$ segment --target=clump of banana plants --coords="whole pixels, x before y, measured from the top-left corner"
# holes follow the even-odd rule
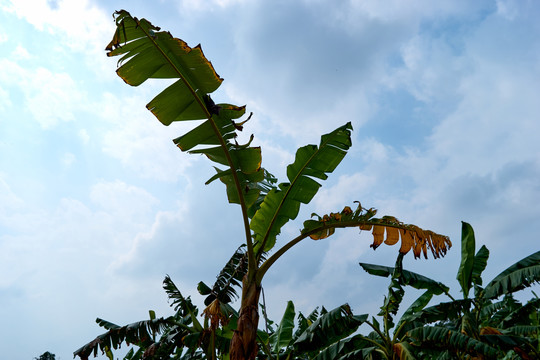
[[[106,46],[107,56],[118,58],[117,74],[130,86],[139,86],[149,79],[171,79],[175,81],[150,100],[146,106],[163,125],[189,121],[194,124],[190,130],[175,137],[173,142],[183,152],[206,156],[214,165],[215,173],[206,184],[219,180],[224,184],[228,201],[240,207],[239,221],[243,222],[243,234],[245,249],[245,271],[241,279],[236,279],[242,290],[239,313],[230,344],[230,360],[253,360],[258,354],[257,330],[259,319],[259,301],[264,275],[276,261],[294,245],[307,238],[318,240],[329,237],[339,228],[373,229],[374,249],[383,242],[390,246],[401,240],[400,252],[404,254],[412,250],[417,258],[422,252],[426,257],[428,247],[435,257],[443,256],[451,245],[448,237],[424,230],[417,226],[404,224],[393,217],[376,218],[374,209],[365,209],[359,205],[356,210],[346,207],[338,213],[325,217],[307,220],[298,235],[292,239],[283,239],[280,235],[283,226],[298,216],[301,205],[310,203],[329,174],[335,170],[351,147],[352,123],[346,123],[322,136],[319,143],[303,146],[296,151],[294,162],[287,166],[286,181],[280,183],[262,164],[261,148],[253,144],[253,134],[246,143],[238,143],[240,132],[244,130],[251,116],[246,116],[246,106],[218,102],[211,97],[223,81],[203,52],[201,46],[190,47],[187,43],[143,19],[138,19],[125,10],[114,12],[116,28],[111,42]],[[227,294],[202,286],[201,290],[212,298],[204,312],[218,325],[228,317],[220,311]]]
[[[398,257],[395,268],[362,263],[360,264],[369,274],[386,277],[391,276],[391,282],[383,305],[379,314],[383,320],[382,327],[375,317],[371,322],[366,321],[374,331],[365,338],[373,344],[370,348],[362,349],[364,356],[368,350],[384,359],[540,359],[539,326],[539,318],[540,300],[533,291],[533,297],[524,304],[515,299],[514,294],[540,281],[540,251],[527,256],[503,271],[483,287],[482,273],[486,268],[489,255],[488,249],[483,245],[475,255],[475,238],[472,226],[464,222],[462,226],[461,260],[457,275],[463,298],[456,299],[450,295],[448,286],[418,274],[404,270],[401,263],[402,253]],[[404,295],[404,285],[426,290],[402,315],[399,321],[395,325],[392,317],[396,315]],[[433,296],[446,294],[451,300],[427,307]],[[474,296],[470,297],[470,291],[474,289]]]

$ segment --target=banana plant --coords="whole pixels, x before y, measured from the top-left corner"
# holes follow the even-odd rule
[[[242,292],[238,323],[231,341],[230,356],[232,360],[253,360],[257,353],[257,327],[259,319],[259,299],[263,277],[272,265],[294,245],[307,238],[316,240],[328,237],[338,228],[354,227],[366,230],[373,227],[374,249],[383,242],[391,246],[402,239],[401,254],[412,250],[417,258],[422,252],[426,257],[428,246],[436,258],[445,254],[451,243],[448,237],[410,225],[404,224],[392,217],[374,218],[375,211],[360,206],[354,211],[348,206],[339,212],[306,221],[300,234],[292,240],[277,243],[283,225],[297,217],[301,204],[308,204],[317,193],[322,181],[338,166],[350,148],[352,125],[348,123],[321,137],[319,145],[307,145],[297,150],[294,162],[287,167],[287,181],[277,184],[277,179],[263,167],[260,147],[252,146],[253,134],[247,143],[241,144],[236,139],[251,116],[245,117],[246,107],[223,103],[215,103],[210,95],[220,87],[222,80],[199,46],[192,47],[146,20],[133,17],[125,9],[114,13],[116,28],[112,41],[105,47],[109,57],[119,57],[117,73],[128,85],[138,86],[150,79],[173,79],[174,82],[154,97],[146,106],[163,125],[178,121],[197,121],[192,129],[172,140],[181,151],[205,156],[215,164],[216,173],[208,180],[207,184],[219,179],[225,185],[228,202],[240,205],[246,251],[246,272],[242,279]],[[221,301],[214,293],[213,309],[220,309],[214,301]]]
[[[224,358],[228,357],[230,341],[238,318],[238,313],[229,305],[238,295],[235,288],[246,272],[246,257],[245,246],[240,246],[234,253],[217,276],[215,282],[211,288],[201,281],[198,285],[198,290],[201,295],[206,296],[204,302],[207,306],[201,314],[205,319],[202,323],[198,320],[199,310],[192,302],[190,297],[185,298],[170,277],[166,276],[163,282],[163,287],[168,296],[171,306],[175,311],[175,315],[165,318],[156,319],[154,311],[150,311],[150,319],[122,326],[97,318],[96,323],[109,330],[74,352],[74,356],[79,356],[81,360],[86,360],[91,353],[96,356],[99,350],[112,360],[113,356],[113,351],[123,345],[135,345],[138,349],[131,348],[123,360],[179,358],[188,360]]]
[[[198,318],[199,309],[191,302],[190,297],[185,298],[168,275],[162,284],[169,298],[171,307],[175,310],[175,314],[166,318],[156,318],[155,311],[150,311],[150,319],[121,326],[99,318],[95,321],[101,326],[108,330],[74,352],[74,356],[78,356],[82,360],[87,360],[92,353],[96,357],[99,350],[111,360],[114,359],[113,350],[119,349],[121,345],[136,346],[137,350],[132,346],[124,358],[125,360],[178,358],[194,360],[199,359],[215,359],[221,354],[228,354],[228,349],[232,332],[230,325],[234,328],[237,314],[230,306],[222,306],[219,312],[227,314],[227,321],[222,321],[218,330],[215,324],[215,318],[203,312],[204,320],[201,324]]]
[[[425,307],[434,295],[445,294],[452,298],[446,285],[424,276],[404,269],[402,265],[404,254],[399,253],[394,267],[390,267],[365,263],[360,263],[361,267],[367,272],[372,275],[384,277],[390,277],[390,283],[381,310],[378,314],[382,321],[382,326],[375,317],[365,321],[373,330],[368,336],[358,335],[371,345],[366,347],[362,351],[363,356],[371,355],[373,357],[385,359],[397,359],[408,360],[415,359],[415,351],[407,334],[408,330],[415,327],[415,322],[410,320],[412,315]],[[397,315],[405,293],[405,286],[410,286],[419,290],[424,290],[423,294],[415,300],[403,314],[396,325],[393,317]]]
[[[540,358],[539,343],[539,330],[538,311],[540,307],[540,300],[536,295],[524,305],[514,298],[514,294],[540,281],[540,251],[532,254],[517,262],[500,273],[484,287],[481,275],[486,267],[489,254],[488,249],[483,245],[475,255],[475,238],[473,229],[470,224],[462,222],[462,243],[461,262],[458,270],[457,279],[460,285],[463,298],[425,308],[409,316],[409,320],[418,323],[418,327],[408,330],[407,335],[413,340],[413,344],[421,347],[423,356],[446,358],[486,358],[527,359]],[[474,296],[470,297],[470,292],[474,287]]]
[[[276,329],[268,333],[259,329],[259,340],[260,346],[258,359],[286,360],[314,359],[319,360],[333,360],[349,356],[363,348],[370,343],[364,342],[356,336],[352,336],[367,319],[369,315],[354,315],[349,305],[344,304],[328,312],[323,306],[320,312],[316,309],[306,317],[302,313],[298,313],[296,329],[295,325],[295,318],[296,314],[293,301],[289,301],[282,318]]]

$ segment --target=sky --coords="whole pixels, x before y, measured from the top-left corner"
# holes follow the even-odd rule
[[[295,235],[312,212],[324,214],[358,202],[397,218],[449,236],[454,245],[444,259],[413,260],[412,253],[405,258],[405,267],[447,284],[454,296],[461,297],[455,276],[459,265],[461,220],[475,228],[477,248],[485,244],[491,252],[484,279],[489,280],[516,261],[539,250],[540,180],[540,3],[532,0],[464,1],[286,0],[128,1],[106,0],[0,0],[0,303],[2,358],[17,360],[31,359],[49,350],[62,360],[71,359],[74,351],[104,331],[94,322],[96,316],[121,325],[147,318],[151,308],[161,317],[173,314],[160,283],[168,273],[183,293],[202,303],[195,287],[201,279],[209,285],[243,239],[240,208],[228,203],[222,183],[203,184],[213,173],[212,164],[199,156],[184,154],[171,142],[192,124],[161,125],[144,106],[167,85],[155,80],[136,88],[128,86],[115,74],[116,60],[107,57],[104,50],[115,30],[112,13],[123,8],[195,46],[201,42],[205,54],[225,81],[213,95],[215,101],[244,105],[254,114],[243,130],[263,148],[263,165],[282,181],[298,147],[319,142],[321,136],[350,121],[354,127],[353,146],[339,168],[327,180],[311,204],[303,207],[298,219],[284,227],[278,244]],[[330,309],[348,302],[356,314],[378,312],[389,281],[369,276],[358,265],[359,261],[393,266],[399,247],[370,248],[371,235],[348,229],[322,241],[305,240],[278,261],[262,283],[271,318],[279,320],[288,300],[293,300],[297,310],[308,313],[321,304]],[[406,302],[419,295],[410,290]]]

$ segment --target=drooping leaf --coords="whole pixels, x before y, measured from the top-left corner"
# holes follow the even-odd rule
[[[298,338],[294,344],[301,351],[313,351],[323,349],[341,339],[344,339],[356,331],[359,326],[368,319],[368,315],[353,315],[349,306],[345,304],[322,315],[309,326]]]
[[[505,334],[517,335],[522,336],[527,336],[536,335],[540,333],[540,326],[534,325],[519,325],[515,326],[512,326],[505,329],[504,330]]]
[[[204,302],[208,307],[216,298],[223,303],[229,303],[234,299],[238,297],[235,287],[240,287],[243,277],[247,271],[247,256],[245,250],[245,245],[241,245],[235,252],[217,276],[214,284],[211,289],[206,286],[202,295],[207,295],[207,296]]]
[[[484,299],[493,299],[503,295],[512,293],[528,287],[540,281],[540,250],[526,257],[509,267],[498,275],[485,287],[483,295]]]
[[[335,360],[358,359],[363,359],[374,350],[371,343],[362,335],[356,335],[348,338],[341,339],[319,352],[314,358],[314,360]]]
[[[437,295],[449,292],[449,287],[441,283],[417,273],[406,270],[401,270],[401,280],[403,285],[407,285],[417,289],[422,289],[429,290],[432,294]],[[372,275],[387,277],[391,275],[394,271],[394,267],[393,267],[364,263],[360,263],[360,266],[367,272]]]
[[[511,308],[506,315],[499,320],[502,328],[507,329],[512,326],[525,325],[532,325],[531,318],[537,313],[540,308],[540,298],[535,298],[530,300],[524,305],[518,302],[516,308]]]
[[[289,182],[279,184],[278,188],[272,189],[266,196],[259,209],[252,218],[250,225],[255,234],[255,241],[257,245],[257,251],[268,251],[274,246],[276,237],[280,232],[283,225],[298,215],[301,203],[308,204],[315,195],[321,185],[314,178],[325,180],[328,173],[332,173],[345,155],[351,145],[350,131],[353,127],[348,123],[330,133],[322,136],[320,146],[308,145],[299,149],[296,154],[295,161],[287,167],[287,175]]]
[[[418,297],[405,311],[396,325],[396,329],[395,336],[400,338],[402,333],[405,332],[414,327],[414,323],[412,320],[414,319],[414,315],[418,313],[425,308],[433,297],[433,292],[427,289],[423,294]]]
[[[467,298],[471,287],[473,266],[474,266],[475,246],[475,242],[474,231],[471,225],[465,222],[462,222],[462,230],[461,253],[461,262],[458,271],[457,275],[457,279],[460,285],[465,298]]]
[[[473,354],[478,353],[491,357],[495,357],[498,353],[497,349],[487,344],[454,330],[445,327],[433,326],[424,326],[419,328],[413,329],[408,332],[409,336],[414,339],[417,344],[423,347],[432,347],[444,349],[448,347]]]
[[[394,217],[390,216],[384,216],[381,218],[375,218],[376,210],[372,208],[367,210],[359,204],[357,210],[352,211],[350,207],[346,207],[342,212],[321,216],[313,215],[318,217],[318,220],[311,219],[304,222],[304,227],[301,231],[302,234],[307,235],[314,240],[324,239],[332,235],[336,228],[354,227],[358,227],[362,230],[368,231],[372,230],[374,242],[369,246],[375,249],[383,243],[390,245],[397,243],[396,238],[396,229],[399,234],[398,239],[401,238],[401,246],[399,252],[405,254],[412,250],[416,259],[422,254],[427,258],[427,249],[429,248],[435,259],[445,255],[447,251],[452,245],[450,239],[446,236],[435,233],[429,230],[424,230],[415,225],[402,223]]]
[[[102,326],[111,328],[107,332],[98,336],[93,340],[80,348],[74,352],[74,356],[79,356],[80,359],[85,360],[93,353],[95,358],[99,349],[103,354],[108,353],[109,355],[112,349],[118,349],[123,344],[134,344],[140,346],[153,344],[152,333],[162,333],[169,325],[174,324],[173,317],[168,318],[159,318],[151,320],[141,321],[123,326],[113,326],[113,324],[99,318],[95,321]]]
[[[298,324],[293,336],[294,341],[296,341],[304,332],[308,327],[312,325],[315,320],[319,317],[319,313],[318,308],[315,308],[307,317],[305,316],[300,312],[299,312],[297,320]]]
[[[471,308],[472,300],[470,299],[459,299],[449,302],[442,302],[436,305],[425,308],[410,316],[410,320],[418,321],[427,324],[439,321],[448,321],[460,319],[463,313]]]
[[[193,325],[198,333],[204,329],[197,318],[198,311],[195,305],[191,301],[190,297],[185,298],[177,287],[167,274],[163,282],[163,287],[167,294],[170,301],[172,301],[171,306],[182,316],[186,316],[190,318],[193,323]]]
[[[414,357],[412,347],[408,342],[402,341],[404,342],[395,343],[393,346],[393,350],[400,360],[416,360],[415,355]]]

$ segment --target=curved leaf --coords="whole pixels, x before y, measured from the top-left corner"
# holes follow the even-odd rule
[[[202,295],[208,295],[204,302],[206,306],[210,305],[216,298],[223,303],[230,303],[233,299],[239,297],[234,287],[240,287],[241,285],[242,279],[247,272],[247,255],[244,249],[246,245],[241,245],[235,252],[220,272],[216,278],[216,281],[211,289],[206,286]]]
[[[139,20],[133,17],[125,10],[115,12],[115,18],[117,26],[113,39],[106,48],[108,56],[117,56],[122,55],[118,63],[117,73],[129,85],[138,86],[150,78],[175,78],[179,79],[152,100],[147,106],[163,124],[168,125],[172,122],[182,120],[204,119],[208,117],[204,104],[203,95],[214,92],[221,84],[223,79],[218,76],[212,65],[205,57],[200,46],[193,48],[189,47],[184,41],[173,37],[170,33],[162,31],[145,19]]]
[[[405,224],[391,216],[384,216],[381,218],[375,218],[376,210],[372,208],[367,210],[359,204],[357,209],[353,211],[348,206],[338,213],[331,213],[322,217],[315,214],[311,216],[317,216],[318,220],[311,219],[304,222],[304,228],[300,231],[304,236],[308,236],[314,240],[324,239],[330,236],[334,233],[335,228],[359,227],[361,230],[372,231],[374,242],[369,246],[375,249],[383,243],[390,245],[395,245],[401,237],[401,246],[399,252],[405,254],[412,250],[415,258],[419,258],[422,253],[426,259],[428,247],[435,259],[445,255],[447,251],[452,245],[450,239],[446,236],[435,233],[429,230],[424,230],[417,226],[412,224]]]
[[[432,298],[433,294],[430,290],[426,290],[423,294],[418,297],[404,312],[396,326],[395,337],[400,338],[403,331],[407,331],[413,327],[414,327],[413,319],[415,314],[416,314],[426,307]]]
[[[198,310],[196,306],[192,303],[190,297],[185,298],[177,287],[167,274],[163,282],[163,286],[168,296],[169,300],[172,300],[171,306],[177,311],[180,316],[185,317],[189,317],[193,323],[194,328],[199,332],[203,330],[202,326],[197,318]]]
[[[400,360],[416,360],[415,355],[414,357],[413,352],[411,346],[408,342],[400,342],[393,345],[393,350]]]
[[[439,321],[449,321],[459,319],[461,318],[462,314],[470,309],[472,303],[472,299],[461,299],[448,302],[443,302],[436,305],[425,308],[410,316],[411,321],[418,321],[427,324]]]
[[[321,185],[312,178],[324,180],[327,178],[327,173],[331,173],[342,160],[351,145],[350,131],[353,127],[348,123],[330,133],[322,136],[320,146],[310,145],[298,149],[294,162],[287,167],[287,176],[290,183],[280,183],[277,189],[272,189],[266,196],[260,207],[251,220],[250,227],[254,232],[257,245],[256,251],[268,251],[274,246],[276,237],[280,232],[283,225],[298,215],[301,203],[308,204],[315,195]]]
[[[493,299],[503,295],[512,293],[528,287],[540,281],[540,250],[524,258],[508,268],[495,277],[484,289],[483,296],[486,299]]]
[[[432,294],[437,295],[449,292],[449,287],[441,283],[420,274],[406,270],[401,270],[401,283],[404,285],[408,285],[418,290],[424,289],[429,290]],[[367,272],[372,275],[387,277],[393,274],[395,268],[386,266],[364,263],[359,263],[362,268]]]
[[[362,335],[356,335],[349,338],[339,340],[321,351],[312,359],[317,360],[329,360],[362,359],[368,356],[374,349],[371,342],[370,342]]]
[[[74,356],[79,356],[80,359],[87,359],[93,353],[96,357],[98,349],[104,353],[109,353],[111,349],[118,349],[123,343],[130,344],[134,344],[140,346],[148,346],[153,343],[153,333],[163,333],[167,327],[174,323],[173,317],[161,318],[137,322],[123,326],[111,327],[111,323],[98,318],[96,322],[103,326],[112,328],[105,333],[98,336],[93,340],[80,348],[74,352]]]
[[[423,347],[448,348],[448,347],[470,353],[478,353],[492,357],[497,356],[498,352],[495,348],[459,332],[445,327],[431,326],[422,327],[410,330],[407,334],[418,342]]]
[[[367,320],[368,315],[353,315],[349,306],[345,304],[322,315],[309,326],[298,338],[294,344],[301,351],[310,351],[321,350],[341,339],[344,339],[356,331],[361,324]]]

